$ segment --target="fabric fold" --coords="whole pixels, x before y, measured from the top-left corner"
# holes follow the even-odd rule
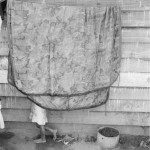
[[[120,10],[117,6],[112,7],[86,6],[87,7],[79,6],[69,6],[44,4],[25,2],[21,2],[13,1],[8,4],[8,19],[10,53],[9,56],[9,82],[20,91],[28,96],[32,101],[41,106],[48,109],[59,110],[69,110],[93,107],[103,104],[108,98],[109,88],[117,78],[119,74],[121,55],[121,47],[120,49],[121,39]]]

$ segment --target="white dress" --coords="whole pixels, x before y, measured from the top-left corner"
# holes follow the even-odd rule
[[[3,117],[1,111],[1,100],[0,102],[0,129],[4,129],[5,126],[4,123]]]
[[[33,103],[32,104],[30,117],[31,121],[37,123],[39,125],[44,125],[48,122],[46,109],[44,109]]]

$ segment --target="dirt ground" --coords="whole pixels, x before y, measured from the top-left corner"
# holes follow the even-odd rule
[[[55,142],[52,140],[52,136],[46,136],[47,138],[47,143],[43,144],[35,144],[33,141],[31,136],[26,135],[23,133],[13,132],[13,134],[4,135],[0,133],[0,147],[3,147],[3,149],[0,149],[1,150],[102,150],[97,143],[95,137],[88,137],[84,139],[77,138],[68,144],[66,145],[61,142]],[[122,135],[121,134],[118,147],[113,150],[149,150],[148,148],[144,148],[140,147],[140,144],[142,140],[145,140],[149,137],[140,136]]]

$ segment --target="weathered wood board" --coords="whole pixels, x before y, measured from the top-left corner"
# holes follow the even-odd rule
[[[122,58],[121,62],[120,71],[122,72],[129,73],[127,72],[143,73],[149,73],[150,71],[150,57],[149,59],[147,58],[148,59],[132,58]],[[8,68],[8,58],[6,57],[0,57],[0,70],[7,70]],[[1,77],[1,73],[0,75]]]
[[[121,72],[125,72],[128,73],[126,72],[137,73],[149,73],[150,71],[150,58],[149,60],[147,59],[143,60],[145,59],[138,59],[130,58],[132,59],[128,58],[126,59],[122,59],[121,62],[121,66],[120,70]]]
[[[9,84],[0,84],[0,96],[6,96],[4,97],[12,96],[16,96],[17,98],[17,96],[21,97],[25,97],[25,95],[24,95],[20,92],[14,87]]]
[[[150,43],[150,28],[137,28],[139,29],[135,28],[129,29],[125,28],[127,29],[122,29],[122,42],[126,42],[131,43],[135,42],[136,43]]]
[[[128,42],[124,43],[123,41],[122,46],[122,58],[140,58],[145,60],[149,60],[150,58],[150,42],[148,43],[142,43],[134,42],[132,43]]]
[[[111,87],[110,90],[110,94],[109,99],[118,100],[118,99],[121,100],[126,100],[124,101],[131,100],[137,100],[135,101],[142,100],[150,100],[150,88],[139,88],[141,87],[137,88],[129,87],[130,88],[124,87],[125,88],[119,87]],[[15,88],[8,84],[0,84],[0,96],[3,97],[27,97],[21,93]]]
[[[132,42],[122,42],[122,58],[137,58],[148,59],[146,58],[150,59],[150,50],[149,52],[150,46],[150,42],[148,43],[144,43],[134,42],[130,43]],[[1,58],[3,56],[8,56],[8,48],[7,50],[5,49],[0,49],[0,54]]]
[[[148,87],[146,88],[150,87],[150,73],[120,73],[119,78],[117,80],[112,86],[125,87]]]
[[[125,88],[117,87],[111,87],[110,90],[110,99],[112,99],[116,100],[114,99],[118,100],[116,99],[121,100],[125,100],[127,104],[128,102],[128,100],[134,100],[136,101],[141,100],[145,101],[143,100],[150,100],[150,88],[139,88],[141,87],[137,88],[129,87],[130,88],[124,87]]]
[[[133,1],[127,0],[120,0],[122,1],[118,0],[93,0],[95,1],[91,0],[46,0],[43,2],[47,3],[51,3],[51,4],[55,3],[60,4],[60,3],[73,5],[94,5],[98,3],[98,4],[106,6],[115,5],[119,5],[122,7],[120,8],[127,9],[138,9],[145,8],[145,9],[150,6],[149,1],[150,0],[141,0],[143,1],[139,0],[138,1],[136,0],[131,0]],[[35,2],[39,3],[43,1],[41,0],[22,0],[25,2]],[[16,0],[19,1],[23,1],[21,0]]]
[[[114,112],[91,112],[88,110],[82,110],[80,111],[71,111],[67,112],[67,111],[62,112],[60,111],[49,111],[47,112],[48,118],[49,123],[60,123],[73,124],[71,123],[78,124],[91,124],[110,125],[124,125],[143,126],[149,126],[150,120],[150,113],[138,113]],[[29,116],[30,114],[30,109],[23,110],[21,109],[3,109],[2,112],[5,121],[11,121],[26,122],[30,122]]]
[[[150,99],[149,101],[145,100],[137,100],[139,101],[133,100],[123,100],[115,99],[116,100],[109,99],[106,104],[99,107],[94,108],[90,109],[89,110],[89,111],[94,112],[104,112],[102,111],[111,112],[150,112]],[[31,107],[32,102],[30,102],[27,98],[17,97],[7,97],[3,98],[2,99],[2,108],[13,109],[30,109]]]
[[[8,57],[4,56],[0,56],[0,70],[7,70],[8,68]]]
[[[0,70],[0,83],[8,83],[7,78],[8,71],[6,70]]]
[[[126,127],[127,125],[132,126],[150,126],[150,73],[150,67],[149,63],[150,59],[150,1],[148,0],[121,0],[123,1],[115,0],[64,0],[64,2],[68,2],[68,4],[80,5],[86,3],[93,4],[98,2],[105,5],[115,4],[116,2],[121,4],[122,10],[122,37],[122,53],[121,72],[120,79],[111,87],[109,100],[106,105],[88,110],[68,112],[49,112],[48,114],[49,122],[52,124],[58,124],[61,126],[72,125],[76,126],[89,125],[93,130],[93,124],[98,125],[122,125]],[[7,121],[21,122],[24,123],[30,122],[29,118],[31,103],[26,97],[10,85],[5,83],[7,80],[7,67],[8,61],[7,57],[0,57],[0,83],[4,83],[4,84],[0,84],[0,96],[2,96],[2,105],[3,107],[2,112],[4,116],[4,120]],[[8,47],[6,41],[2,41],[0,44],[0,56],[8,56]],[[46,0],[46,2],[57,3],[62,2],[62,0]],[[68,131],[72,131],[71,127],[68,129],[64,128]],[[35,0],[30,0],[30,2],[35,2]],[[79,128],[81,132],[84,128]],[[42,0],[36,0],[37,2]]]
[[[150,12],[149,10],[141,11],[138,10],[136,11],[124,10],[126,11],[122,11],[121,16],[122,23],[122,27],[127,27],[125,28],[130,27],[139,27],[137,28],[142,27],[146,27],[144,28],[150,27]]]
[[[120,73],[120,74],[117,80],[112,86],[115,87],[120,87],[118,86],[123,87],[148,87],[146,88],[150,87],[150,73]],[[0,70],[0,83],[8,83],[7,76],[8,73],[7,70]]]

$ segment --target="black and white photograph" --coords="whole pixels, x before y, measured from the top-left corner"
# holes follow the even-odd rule
[[[0,150],[150,150],[150,0],[0,0]]]

